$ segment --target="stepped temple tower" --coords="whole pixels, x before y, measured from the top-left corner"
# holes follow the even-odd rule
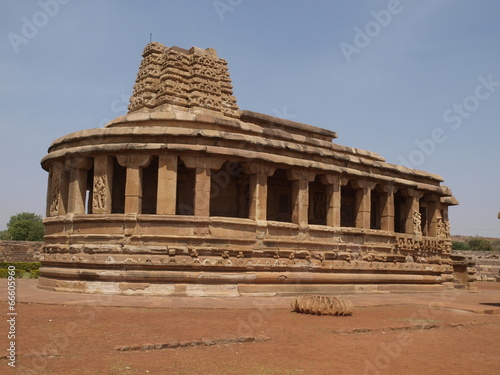
[[[439,291],[453,285],[454,279],[449,232],[448,207],[458,203],[439,176],[387,163],[379,154],[334,143],[336,132],[275,117],[240,109],[234,96],[226,62],[211,49],[167,47],[153,41],[145,48],[127,114],[110,122],[103,128],[78,131],[55,140],[40,164],[49,174],[45,225],[46,233],[39,288],[60,291],[136,295],[225,296],[258,296],[375,291]]]

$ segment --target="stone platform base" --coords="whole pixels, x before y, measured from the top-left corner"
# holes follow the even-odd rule
[[[430,285],[426,284],[334,284],[330,285],[320,284],[189,284],[168,284],[132,282],[84,281],[60,280],[43,277],[39,279],[38,288],[51,291],[96,294],[121,295],[170,296],[195,297],[257,297],[290,296],[305,294],[345,294],[368,293],[395,293],[424,292],[440,292],[454,287],[452,283],[446,283]]]

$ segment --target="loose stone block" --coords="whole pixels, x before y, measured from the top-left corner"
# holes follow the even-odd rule
[[[353,303],[340,297],[328,296],[307,295],[305,296],[297,296],[292,302],[293,311],[303,313],[315,315],[324,315],[347,316],[352,316],[354,309]]]

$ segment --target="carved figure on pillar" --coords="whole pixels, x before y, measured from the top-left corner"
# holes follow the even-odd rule
[[[97,176],[95,180],[94,191],[93,204],[94,208],[98,208],[101,209],[105,207],[106,197],[106,180],[105,176]]]
[[[413,225],[414,231],[416,234],[420,234],[422,233],[421,220],[421,216],[420,212],[416,211],[414,211],[413,214]]]
[[[444,233],[447,238],[450,237],[450,225],[449,221],[445,221],[444,224]]]
[[[445,234],[445,230],[443,220],[440,216],[437,220],[437,235],[440,236],[444,236]]]
[[[53,176],[52,183],[52,187],[50,205],[50,216],[56,216],[59,214],[60,194],[60,188],[61,178],[60,174],[54,174]]]

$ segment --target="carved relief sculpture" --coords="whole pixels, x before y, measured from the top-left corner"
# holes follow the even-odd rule
[[[106,177],[104,176],[97,176],[95,180],[93,202],[94,208],[98,208],[101,209],[105,208],[106,200]]]
[[[416,211],[414,211],[413,214],[413,228],[415,233],[422,233],[422,225],[421,223],[422,221],[420,212]]]
[[[445,234],[445,229],[444,225],[443,220],[440,216],[437,220],[437,236],[444,236]]]
[[[444,224],[444,231],[445,237],[449,238],[450,236],[450,225],[449,221],[445,221]]]
[[[60,192],[61,177],[60,174],[54,174],[53,172],[52,177],[52,187],[49,212],[50,212],[49,216],[56,216],[59,214]]]

